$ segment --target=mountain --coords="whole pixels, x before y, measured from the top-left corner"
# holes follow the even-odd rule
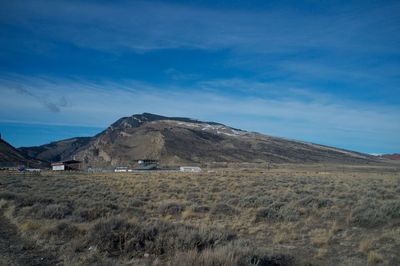
[[[90,137],[77,137],[63,140],[49,143],[44,145],[32,147],[23,147],[19,148],[20,151],[28,156],[42,160],[50,162],[56,162],[71,159],[75,154],[78,150],[90,142],[94,138]]]
[[[16,166],[21,164],[24,165],[31,167],[41,167],[47,165],[47,163],[33,158],[29,156],[18,150],[11,145],[9,143],[2,139],[0,139],[0,163],[3,165],[12,166]]]
[[[93,137],[87,138],[74,138],[60,141],[37,147],[26,147],[20,149],[25,153],[36,158],[49,161],[55,161],[75,158],[83,161],[86,166],[97,167],[124,166],[133,166],[138,159],[158,159],[162,165],[175,164],[221,162],[259,162],[292,163],[328,162],[343,163],[368,163],[378,160],[373,156],[346,150],[310,143],[269,136],[237,129],[216,122],[206,122],[180,117],[168,117],[147,113],[120,118],[105,130]]]
[[[392,160],[400,160],[400,154],[395,153],[393,154],[384,154],[378,156],[381,158]]]

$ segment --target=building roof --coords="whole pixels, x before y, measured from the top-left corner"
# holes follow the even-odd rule
[[[68,164],[72,164],[81,163],[81,161],[75,160],[66,160],[68,161],[57,162],[51,163],[51,166],[64,165]]]
[[[64,164],[70,164],[81,163],[81,161],[75,160],[74,159],[72,160],[63,161]]]

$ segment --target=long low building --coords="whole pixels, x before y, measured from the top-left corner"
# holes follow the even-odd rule
[[[137,161],[138,165],[135,169],[136,170],[156,170],[158,167],[159,162],[158,160],[150,159],[140,159]]]
[[[201,172],[201,168],[196,166],[181,166],[180,169],[181,172]]]
[[[52,170],[56,171],[73,170],[80,170],[81,162],[76,160],[69,160],[67,161],[51,163]]]

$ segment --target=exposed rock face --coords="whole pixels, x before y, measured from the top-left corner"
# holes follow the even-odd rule
[[[145,113],[121,118],[104,131],[91,138],[76,138],[53,143],[38,147],[22,149],[27,153],[46,160],[63,159],[69,159],[73,156],[77,159],[83,160],[87,166],[97,167],[126,166],[134,165],[135,161],[143,158],[160,160],[162,164],[219,162],[292,162],[296,163],[317,162],[364,163],[374,161],[375,157],[368,155],[315,144],[289,140],[236,129],[218,123],[198,121],[186,118],[167,117]]]

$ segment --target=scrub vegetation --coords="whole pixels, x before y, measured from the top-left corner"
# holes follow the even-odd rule
[[[0,263],[9,263],[24,254],[32,259],[24,263],[41,261],[46,265],[155,265],[400,265],[399,249],[400,245],[400,175],[398,166],[279,165],[269,169],[237,165],[226,168],[206,169],[200,173],[159,172],[90,174],[77,172],[65,173],[44,172],[39,176],[12,175],[5,172],[0,174],[0,188],[1,228],[7,224],[9,229],[0,228],[9,242],[13,242],[14,251],[0,243]]]

